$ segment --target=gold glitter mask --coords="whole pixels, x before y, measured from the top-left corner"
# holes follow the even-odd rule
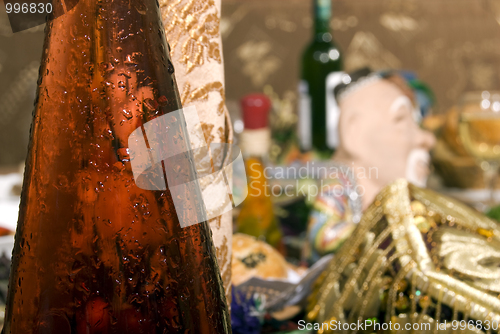
[[[406,323],[429,323],[434,333],[436,318],[441,324],[447,319],[447,332],[453,332],[451,325],[473,320],[475,325],[466,328],[465,332],[480,332],[476,325],[481,322],[484,332],[498,332],[500,317],[500,225],[461,203],[426,189],[420,189],[402,180],[398,180],[383,190],[366,212],[353,235],[342,247],[316,285],[315,293],[311,299],[308,320],[324,323],[333,320],[350,323],[371,319],[383,323],[400,323],[402,329]]]

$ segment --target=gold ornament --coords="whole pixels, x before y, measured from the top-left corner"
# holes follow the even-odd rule
[[[335,317],[340,322],[355,323],[385,313],[385,319],[378,319],[385,324],[397,319],[400,323],[433,322],[441,316],[441,311],[445,306],[453,311],[454,320],[459,313],[467,319],[500,323],[500,269],[497,262],[500,257],[500,228],[497,223],[459,202],[428,190],[415,187],[404,180],[399,180],[384,189],[365,213],[353,235],[342,247],[332,261],[323,277],[318,282],[317,295],[309,306],[309,320],[321,323]]]

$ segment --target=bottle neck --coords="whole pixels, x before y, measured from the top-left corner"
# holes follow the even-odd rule
[[[330,27],[329,27],[331,16],[331,0],[314,0],[314,34],[316,38],[320,38],[320,40],[324,40],[329,38],[331,41]]]
[[[259,129],[245,130],[240,134],[240,146],[242,150],[244,157],[262,158],[268,155],[269,150],[271,142],[271,136],[269,128],[263,128]]]

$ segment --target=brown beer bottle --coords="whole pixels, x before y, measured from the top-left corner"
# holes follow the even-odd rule
[[[183,114],[176,112],[181,106],[156,0],[80,0],[75,8],[47,23],[43,58],[25,173],[3,334],[164,334],[169,333],[218,334],[231,332],[224,294],[208,224],[204,220],[204,206],[199,189],[190,183],[174,195],[172,186],[196,179]],[[144,135],[145,151],[131,152],[130,137],[137,130]],[[156,162],[153,144],[167,152],[178,152],[175,157]],[[148,161],[150,166],[136,175],[131,160]],[[157,122],[160,118],[174,114],[169,124]],[[154,189],[158,180],[163,180],[165,188]],[[183,210],[179,210],[174,201],[183,200]],[[173,180],[167,175],[180,175]]]

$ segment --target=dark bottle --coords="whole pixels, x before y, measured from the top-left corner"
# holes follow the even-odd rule
[[[183,212],[176,210],[171,183],[162,190],[146,190],[144,185],[165,175],[177,174],[186,179],[196,179],[182,112],[171,119],[178,120],[162,128],[152,129],[150,125],[165,115],[173,115],[181,106],[156,0],[81,0],[73,10],[48,23],[29,149],[26,166],[3,334],[140,334],[190,333],[194,334],[231,333],[225,298],[209,227],[206,222],[182,227],[182,222],[203,217],[204,209],[199,189],[187,186]],[[149,146],[154,141],[166,152],[183,152],[174,159],[150,160],[152,167],[134,179],[129,135],[137,129],[148,134]],[[141,155],[153,157],[149,148]],[[177,180],[166,179],[167,184]]]
[[[339,49],[333,41],[329,26],[331,15],[331,0],[314,0],[314,34],[312,42],[306,48],[302,56],[301,66],[301,80],[299,86],[299,129],[300,146],[303,151],[315,150],[326,158],[331,154],[338,143],[338,136],[335,131],[338,115],[338,111],[333,94],[333,88],[341,81],[342,71],[342,57]]]

